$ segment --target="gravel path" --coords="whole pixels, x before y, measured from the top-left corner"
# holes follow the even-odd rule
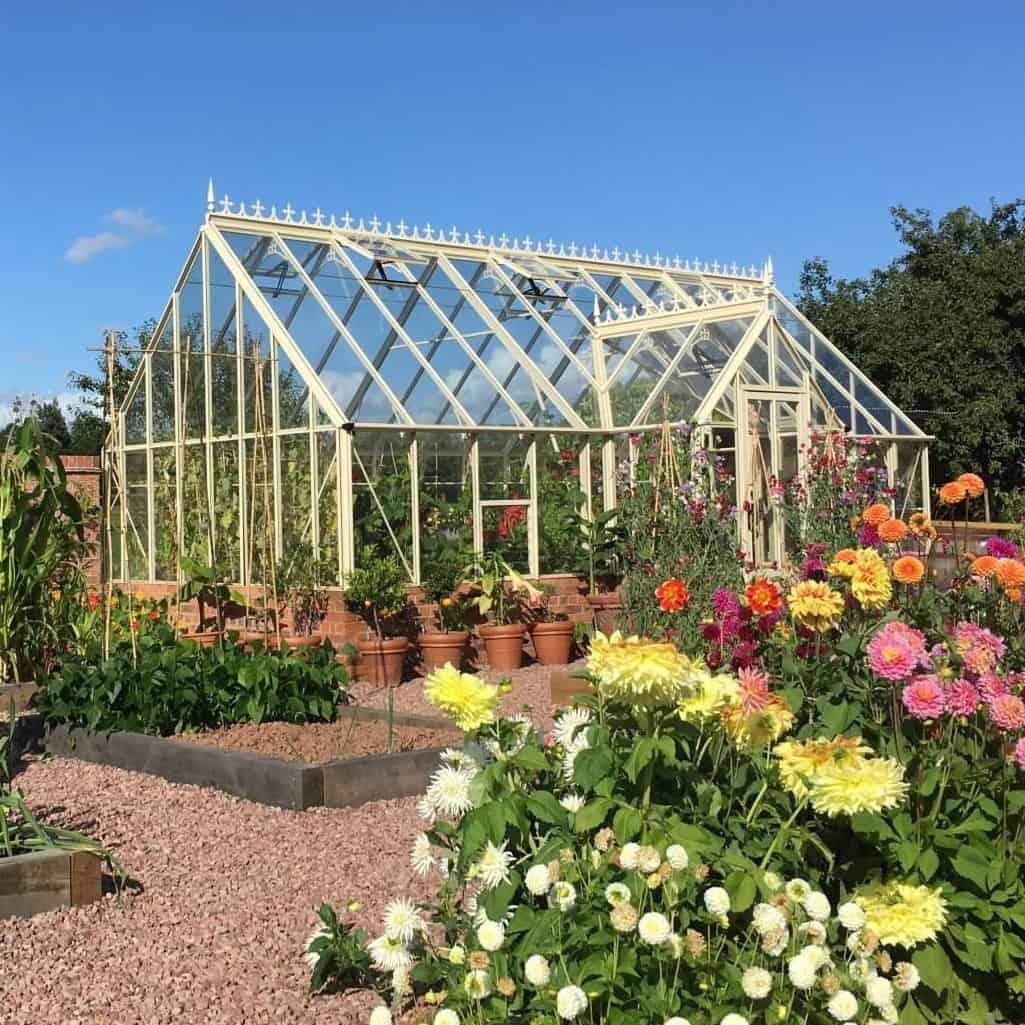
[[[32,804],[47,820],[86,830],[112,847],[142,891],[126,895],[121,906],[112,894],[96,904],[3,923],[0,932],[0,1019],[5,1025],[339,1025],[365,1022],[375,1000],[370,994],[306,998],[308,975],[302,956],[305,939],[315,924],[314,909],[326,900],[341,909],[350,898],[363,902],[357,918],[376,935],[386,901],[398,893],[425,896],[425,884],[416,878],[407,861],[412,840],[420,825],[414,799],[376,803],[353,809],[315,809],[299,814],[242,801],[216,791],[168,783],[158,778],[65,759],[32,763],[16,779]]]

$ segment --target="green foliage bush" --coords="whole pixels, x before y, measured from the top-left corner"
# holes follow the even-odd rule
[[[293,653],[285,643],[279,651],[257,647],[253,652],[227,641],[206,647],[178,638],[170,624],[159,622],[137,632],[134,645],[127,639],[119,640],[104,659],[99,643],[92,645],[87,656],[65,658],[40,683],[35,705],[47,722],[107,732],[118,730],[164,735],[247,722],[282,721],[296,723],[334,720],[338,704],[344,700],[348,678],[330,643]]]

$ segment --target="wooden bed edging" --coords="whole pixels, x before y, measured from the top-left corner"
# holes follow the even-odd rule
[[[0,917],[26,917],[63,907],[84,905],[100,899],[101,894],[101,860],[93,853],[86,851],[71,852],[57,849],[44,849],[24,854],[0,858]]]
[[[441,748],[382,754],[310,764],[138,733],[116,732],[108,735],[62,725],[48,731],[42,739],[47,753],[154,775],[170,781],[214,788],[251,801],[298,811],[317,806],[343,807],[422,794],[439,762]],[[420,715],[395,715],[395,725],[453,729],[449,722]],[[372,709],[347,707],[340,710],[339,716],[379,721],[387,718],[387,713]],[[459,745],[458,730],[453,735],[453,745]]]

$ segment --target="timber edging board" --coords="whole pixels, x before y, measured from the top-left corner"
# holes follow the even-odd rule
[[[271,758],[248,752],[230,750],[163,737],[127,732],[105,734],[59,726],[46,733],[45,746],[48,753],[158,776],[172,782],[215,788],[256,802],[300,811],[323,803],[323,779],[320,766]]]
[[[101,860],[89,851],[66,851],[58,849],[43,849],[24,854],[0,858],[0,917],[26,917],[63,907],[84,905],[100,899],[101,894]]]
[[[173,782],[212,787],[244,799],[296,811],[318,806],[347,807],[373,801],[421,795],[439,762],[441,748],[381,754],[314,764],[272,758],[253,753],[126,731],[104,734],[60,725],[47,732],[42,740],[47,753],[154,775]],[[452,723],[431,717],[396,713],[394,725],[453,730]],[[379,721],[388,719],[385,711],[345,705],[339,711],[339,717]]]

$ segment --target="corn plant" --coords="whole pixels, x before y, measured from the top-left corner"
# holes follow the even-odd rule
[[[34,670],[43,651],[55,646],[53,619],[48,608],[59,598],[60,581],[68,574],[84,544],[81,505],[69,489],[60,460],[48,458],[45,437],[36,419],[31,417],[11,431],[0,453],[0,680],[17,679]]]

